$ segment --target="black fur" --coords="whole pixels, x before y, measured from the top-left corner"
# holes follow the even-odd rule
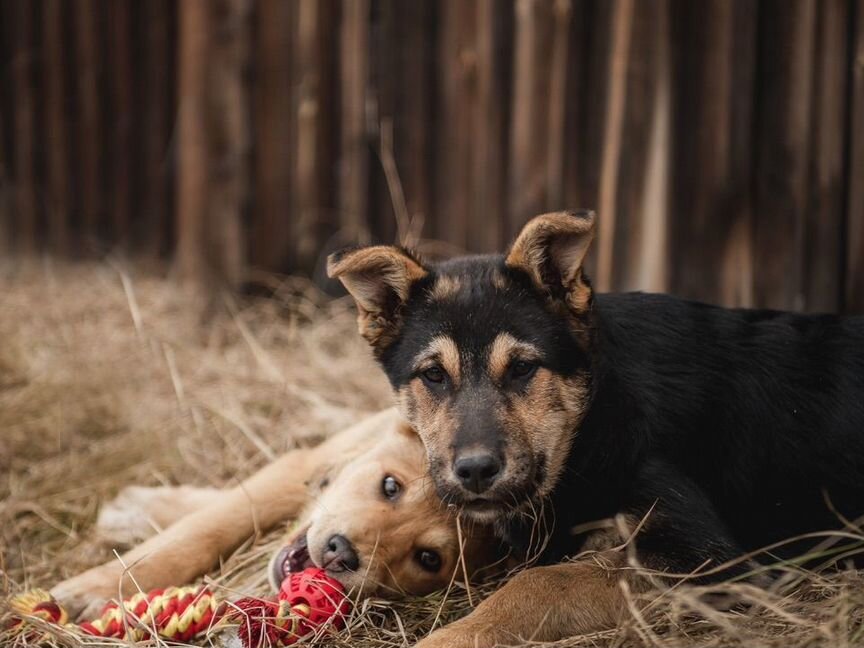
[[[543,560],[556,561],[579,552],[581,544],[572,527],[621,512],[640,517],[656,506],[636,544],[645,563],[686,572],[709,560],[715,565],[740,554],[798,534],[843,526],[833,509],[852,520],[864,514],[864,317],[791,314],[771,311],[726,309],[661,295],[633,294],[596,295],[584,320],[590,342],[577,338],[565,315],[550,308],[523,272],[507,268],[501,256],[463,258],[432,268],[430,275],[413,286],[412,296],[402,309],[402,333],[379,357],[396,388],[411,379],[411,357],[435,335],[444,332],[457,340],[469,373],[482,371],[470,359],[504,330],[541,348],[545,367],[564,375],[587,374],[591,382],[591,405],[575,436],[567,467],[551,498],[555,530]],[[464,289],[442,302],[423,297],[441,274],[466,278]],[[512,286],[503,290],[490,280],[496,271],[508,277]],[[482,420],[483,398],[473,398],[478,420]],[[518,520],[512,524],[511,539],[518,543]]]

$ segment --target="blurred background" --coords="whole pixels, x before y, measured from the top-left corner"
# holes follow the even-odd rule
[[[14,258],[47,254],[76,259],[116,257],[167,263],[176,277],[253,287],[267,273],[303,273],[323,285],[326,252],[350,242],[404,242],[434,257],[501,249],[531,215],[558,208],[595,207],[602,223],[589,270],[598,288],[663,290],[724,304],[864,312],[864,0],[0,0],[0,251]]]

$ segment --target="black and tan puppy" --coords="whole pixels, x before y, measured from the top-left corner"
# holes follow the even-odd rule
[[[648,521],[635,540],[638,558],[647,567],[679,573],[718,565],[745,552],[800,533],[840,527],[837,512],[852,520],[864,512],[864,318],[720,308],[660,295],[630,294],[594,295],[581,267],[596,227],[593,212],[544,214],[528,222],[506,255],[461,258],[432,266],[397,248],[381,246],[347,250],[330,257],[330,275],[340,278],[358,304],[360,331],[372,345],[397,394],[402,412],[422,437],[440,496],[480,521],[497,520],[502,534],[515,545],[523,544],[536,518],[552,531],[539,567],[523,572],[464,619],[430,636],[422,646],[488,646],[528,638],[547,641],[615,624],[625,604],[617,581],[628,573],[608,569],[621,564],[621,553],[600,554],[599,560],[555,564],[585,548],[586,538],[574,531],[589,522],[619,514]]]

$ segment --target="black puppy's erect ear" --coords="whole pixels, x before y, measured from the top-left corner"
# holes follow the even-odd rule
[[[329,277],[339,279],[355,300],[358,308],[358,324],[361,335],[374,347],[381,349],[389,344],[398,329],[398,308],[407,300],[412,284],[426,276],[428,272],[419,261],[403,250],[392,246],[373,246],[345,250],[329,255],[327,269]]]
[[[571,310],[580,313],[587,310],[591,296],[591,287],[582,277],[582,264],[595,232],[596,217],[592,210],[547,213],[537,216],[528,222],[520,232],[506,257],[506,264],[510,267],[520,269],[528,273],[537,287],[555,299],[563,299]]]

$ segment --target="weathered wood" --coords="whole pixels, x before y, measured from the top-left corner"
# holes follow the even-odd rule
[[[175,255],[182,276],[237,283],[247,263],[264,270],[312,272],[320,279],[325,248],[351,241],[407,241],[433,256],[502,249],[526,219],[549,208],[588,207],[599,211],[600,234],[586,267],[599,289],[652,289],[728,304],[823,310],[864,310],[864,105],[862,82],[864,0],[652,0],[255,0],[98,0],[21,2],[1,0],[0,216],[11,222],[6,237],[17,251],[102,252],[116,247],[151,256]],[[249,29],[254,28],[254,54],[247,53]]]
[[[812,142],[809,154],[809,184],[804,229],[803,258],[803,286],[804,308],[809,311],[835,311],[840,307],[842,295],[843,236],[844,168],[845,140],[843,126],[846,120],[848,4],[845,0],[822,0],[817,7],[814,77],[812,92],[813,110],[811,120]]]
[[[639,289],[662,290],[666,287],[667,235],[669,211],[670,138],[672,105],[669,2],[665,0],[649,3],[639,3],[635,5],[627,75],[627,97],[622,126],[626,152],[620,159],[616,193],[615,238],[613,242],[611,286],[616,290],[630,290]]]
[[[755,33],[757,18],[755,9],[749,1],[710,0],[697,5],[683,1],[676,8],[676,39],[681,49],[675,54],[678,95],[676,103],[676,123],[680,131],[675,143],[674,206],[671,236],[674,250],[672,289],[683,296],[747,306],[752,301],[751,228],[751,201],[750,188],[752,143],[743,134],[752,132],[751,102],[739,102],[739,96],[753,96],[753,75],[747,72],[755,67]]]
[[[178,193],[178,266],[182,276],[217,287],[222,285],[237,286],[241,280],[245,261],[241,216],[247,197],[248,116],[244,96],[243,73],[248,59],[248,4],[243,0],[214,0],[206,3],[182,2],[180,17],[180,74],[179,78],[181,166]]]
[[[14,212],[10,157],[11,157],[11,146],[6,147],[11,138],[7,138],[7,134],[13,109],[11,103],[11,84],[9,80],[9,66],[0,65],[0,254],[5,256],[12,252],[14,245],[12,238],[12,219]],[[9,20],[10,10],[4,0],[0,0],[0,60],[8,60],[10,35],[9,24],[13,21]]]
[[[100,6],[93,0],[81,0],[73,13],[75,40],[75,65],[78,119],[76,138],[77,154],[74,158],[78,173],[78,203],[80,235],[84,252],[91,252],[104,233],[102,227],[105,187],[101,167],[103,151],[103,128],[100,91],[103,68],[98,26]]]
[[[202,243],[208,210],[209,157],[207,147],[206,118],[206,94],[209,17],[206,2],[184,2],[179,5],[178,52],[178,176],[176,198],[176,261],[180,275],[188,280],[198,281],[208,273]]]
[[[472,117],[473,124],[472,151],[472,202],[470,206],[469,235],[472,250],[487,252],[500,250],[505,243],[507,168],[507,128],[509,112],[508,75],[512,62],[507,55],[513,28],[509,2],[498,0],[477,0],[477,96]]]
[[[33,38],[33,4],[25,2],[13,2],[12,6],[14,49],[11,63],[14,93],[13,135],[14,139],[13,176],[15,214],[14,218],[15,246],[26,255],[35,252],[37,246],[38,218],[35,181],[34,83],[33,70],[34,49]]]
[[[456,0],[444,0],[440,5],[439,77],[440,91],[439,116],[437,140],[435,235],[444,238],[458,249],[468,249],[468,220],[472,217],[471,192],[471,134],[474,127],[472,107],[476,104],[477,82],[477,55],[475,37],[476,10],[472,4]]]
[[[849,94],[850,102],[847,107],[849,132],[847,138],[848,154],[846,210],[846,220],[848,228],[845,275],[846,284],[845,293],[845,311],[864,314],[864,0],[854,0],[851,6],[852,44],[849,58],[851,69],[849,79],[851,86]]]
[[[333,161],[328,122],[332,115],[331,110],[332,57],[336,35],[329,29],[334,12],[332,2],[320,0],[299,0],[297,6],[297,30],[294,60],[294,70],[298,99],[296,111],[296,156],[292,227],[296,267],[311,268],[320,261],[322,234],[325,221],[329,220],[337,199],[330,188],[336,177],[331,165]]]
[[[245,245],[242,220],[242,213],[248,202],[249,119],[244,76],[249,56],[248,2],[244,0],[210,0],[210,30],[208,46],[206,120],[207,152],[209,160],[207,224],[200,234],[205,244],[211,278],[229,286],[238,286],[242,280],[245,262]]]
[[[517,0],[515,7],[515,22],[512,109],[512,121],[510,131],[510,168],[508,194],[510,231],[516,232],[527,219],[545,210],[547,203],[548,139],[550,64],[554,31],[554,18],[551,4],[539,0]]]
[[[572,0],[554,0],[552,8],[553,20],[548,104],[547,141],[546,150],[547,152],[546,210],[562,209],[568,207],[563,203],[564,191],[564,163],[566,96],[566,85],[568,77],[568,63],[571,45],[569,41],[570,33],[570,23],[572,16]]]
[[[418,0],[408,3],[395,0],[393,8],[396,41],[394,105],[394,140],[396,161],[404,190],[408,214],[416,232],[428,235],[433,214],[433,157],[435,132],[433,99],[434,93],[434,35],[430,27],[438,7],[437,0]]]
[[[69,146],[66,108],[67,104],[65,71],[66,41],[63,27],[68,16],[63,0],[45,0],[42,19],[45,60],[44,68],[45,112],[44,138],[45,142],[47,193],[45,203],[47,218],[49,248],[54,253],[62,255],[68,253],[68,223],[70,204],[70,170],[68,162]]]
[[[131,182],[131,159],[133,155],[131,132],[133,118],[131,40],[132,33],[131,12],[131,0],[112,0],[107,4],[109,21],[108,29],[109,45],[107,53],[110,76],[112,126],[109,153],[109,170],[111,238],[125,248],[128,244],[132,217]]]
[[[291,252],[291,210],[293,146],[291,126],[292,104],[292,29],[292,5],[282,0],[263,0],[255,6],[257,28],[254,57],[253,116],[254,142],[253,215],[251,232],[250,262],[257,267],[279,270],[286,268]]]
[[[174,50],[169,31],[178,9],[171,0],[148,0],[141,5],[143,18],[142,22],[144,48],[147,53],[143,60],[142,89],[140,100],[142,114],[142,130],[146,135],[141,143],[142,153],[141,186],[141,204],[138,214],[143,240],[138,250],[149,256],[159,256],[168,253],[172,237],[169,226],[172,220],[172,211],[169,207],[169,196],[171,177],[169,170],[172,125],[168,122],[177,118],[177,112],[174,108],[174,93],[171,88],[174,80]]]
[[[298,28],[296,58],[298,64],[296,70],[299,96],[297,110],[297,150],[296,173],[294,185],[296,189],[292,230],[297,263],[301,265],[308,264],[315,251],[315,229],[317,218],[317,203],[321,190],[317,171],[319,150],[317,136],[322,107],[318,95],[321,73],[320,62],[317,57],[320,10],[318,0],[298,0]]]
[[[354,241],[369,241],[368,227],[369,142],[367,138],[366,110],[368,77],[369,23],[370,6],[369,0],[341,0],[340,51],[340,95],[341,123],[339,169],[339,224],[343,240]]]
[[[754,255],[756,262],[754,296],[756,303],[767,307],[800,309],[804,306],[803,269],[804,226],[807,208],[808,155],[811,138],[811,107],[816,4],[808,0],[766,0],[762,8],[773,19],[760,21],[760,57],[756,151]]]
[[[565,117],[565,135],[566,145],[564,150],[565,198],[568,208],[586,208],[597,209],[598,203],[602,150],[602,135],[605,118],[606,87],[611,23],[611,3],[596,3],[591,0],[575,0],[570,28],[571,55],[569,61],[566,99],[568,106]],[[588,254],[585,264],[586,273],[593,278],[595,274],[597,255],[595,250]]]
[[[599,290],[609,290],[612,286],[612,270],[617,214],[616,197],[621,153],[624,110],[626,98],[626,76],[634,8],[633,0],[616,0],[613,4],[609,66],[606,105],[607,110],[604,133],[598,205],[600,217],[596,248],[597,261],[596,284]]]

